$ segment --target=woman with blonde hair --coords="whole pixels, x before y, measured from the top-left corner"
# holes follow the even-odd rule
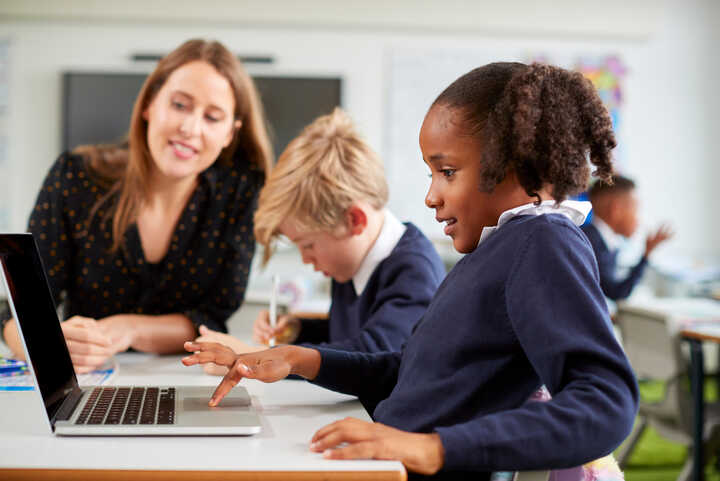
[[[135,103],[126,144],[85,146],[61,155],[48,174],[29,220],[29,230],[35,235],[56,302],[61,303],[67,320],[61,324],[76,371],[85,372],[97,367],[114,354],[131,348],[140,351],[162,353],[181,352],[183,341],[196,337],[199,324],[226,332],[225,320],[241,305],[254,252],[253,219],[258,194],[273,160],[260,99],[254,84],[235,56],[219,42],[196,39],[187,41],[162,59],[146,80]],[[2,336],[16,355],[23,356],[15,322],[3,322]]]

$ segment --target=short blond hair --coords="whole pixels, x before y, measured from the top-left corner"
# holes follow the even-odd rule
[[[304,129],[287,147],[278,159],[259,195],[258,207],[254,217],[254,232],[256,239],[264,248],[263,262],[267,262],[273,253],[274,243],[279,234],[279,227],[286,219],[292,219],[298,229],[305,232],[333,232],[343,224],[346,211],[353,203],[363,201],[380,211],[388,201],[388,188],[382,163],[379,157],[360,136],[349,116],[341,108],[335,108],[331,114],[319,117]]]

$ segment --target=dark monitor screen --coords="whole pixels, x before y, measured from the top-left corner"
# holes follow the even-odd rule
[[[127,132],[134,102],[147,75],[142,73],[112,73],[68,72],[63,75],[63,113],[62,148],[67,151],[81,144],[111,143],[123,139]],[[276,157],[280,154],[291,140],[307,125],[318,116],[331,112],[334,107],[341,105],[342,80],[337,77],[307,77],[253,76],[263,104]]]
[[[53,419],[56,411],[69,392],[78,386],[71,359],[60,324],[45,272],[32,234],[0,234],[0,259],[12,309],[18,323],[49,419]]]

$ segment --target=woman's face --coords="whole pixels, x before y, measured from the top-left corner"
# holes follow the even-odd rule
[[[194,61],[185,64],[173,71],[143,114],[143,118],[147,121],[147,141],[154,163],[155,173],[171,180],[179,180],[193,178],[213,164],[222,150],[232,142],[234,130],[240,127],[240,123],[234,119],[235,99],[231,86],[227,79],[208,63],[203,61]]]

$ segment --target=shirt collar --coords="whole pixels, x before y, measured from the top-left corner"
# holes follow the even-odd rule
[[[610,251],[617,249],[621,243],[621,239],[619,235],[606,223],[600,218],[596,215],[593,216],[592,224],[596,227],[607,247]]]
[[[574,224],[579,226],[584,222],[592,207],[591,203],[586,201],[580,201],[566,200],[558,204],[553,200],[547,200],[538,205],[534,203],[525,204],[508,210],[502,213],[499,218],[496,226],[488,227],[483,228],[478,244],[479,245],[504,224],[514,217],[526,215],[561,214],[569,218]]]
[[[376,268],[383,260],[389,256],[405,232],[406,226],[399,221],[389,210],[385,209],[383,225],[377,239],[364,258],[358,270],[352,278],[354,288],[357,295],[360,295],[364,290],[372,274]]]

